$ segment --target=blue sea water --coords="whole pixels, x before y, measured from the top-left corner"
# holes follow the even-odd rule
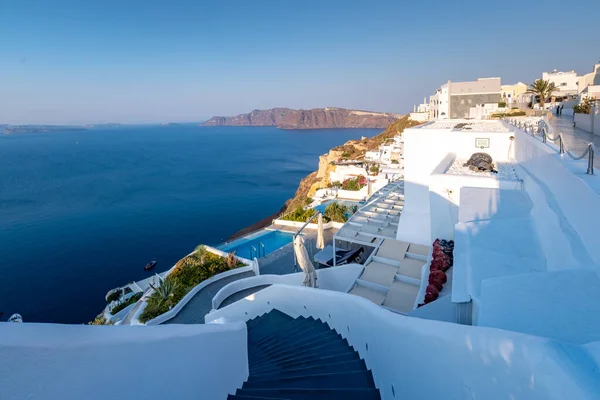
[[[166,126],[130,126],[73,132],[11,135],[0,135],[0,312],[4,312],[3,321],[14,312],[20,312],[26,321],[80,323],[93,319],[104,307],[104,296],[109,289],[148,276],[143,267],[151,258],[158,261],[157,271],[165,270],[200,243],[214,245],[222,242],[235,232],[276,212],[294,193],[300,180],[318,167],[318,155],[348,140],[376,134],[381,130],[347,129],[304,130],[300,131],[253,127],[203,127],[185,124]]]

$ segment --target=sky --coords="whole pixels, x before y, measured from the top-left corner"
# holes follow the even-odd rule
[[[600,12],[600,0],[581,0],[573,4],[556,0],[501,1],[373,1],[203,0],[110,0],[96,1],[0,0],[0,124],[45,124],[187,122],[203,121],[214,115],[228,116],[271,107],[314,108],[330,106],[405,114],[446,81],[474,80],[479,77],[501,76],[503,84],[539,79],[543,71],[575,69],[581,75],[592,71],[594,63],[600,61],[600,42],[597,29]]]

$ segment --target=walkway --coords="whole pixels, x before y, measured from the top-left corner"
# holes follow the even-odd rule
[[[233,294],[228,297],[219,305],[218,310],[234,303],[239,300],[243,299],[248,296],[253,294],[270,286],[271,285],[259,285],[261,286],[256,286],[248,289],[242,290]]]
[[[595,135],[574,126],[573,116],[562,116],[558,117],[553,115],[549,123],[553,129],[555,135],[559,132],[563,133],[565,140],[566,147],[572,152],[578,155],[583,153],[587,149],[587,144],[591,142],[595,144],[596,148],[600,150],[600,136]],[[600,159],[598,154],[595,154],[594,161],[594,166],[599,169],[600,166]]]
[[[231,282],[248,277],[254,276],[254,272],[247,272],[222,279],[209,285],[196,294],[175,317],[164,323],[167,324],[203,324],[205,315],[211,311],[212,307],[212,299],[221,288]],[[293,245],[289,244],[259,260],[260,274],[275,274],[280,275],[292,273],[301,271],[294,271],[294,260]],[[302,232],[310,238],[309,243],[310,244],[309,253],[311,256],[318,251],[315,247],[316,239],[316,230],[307,230]],[[326,245],[332,243],[334,229],[326,230],[324,238]],[[285,230],[287,229],[277,226],[275,228]],[[249,290],[257,291],[255,287]]]
[[[204,316],[212,310],[212,299],[220,289],[229,283],[237,280],[249,277],[254,276],[254,272],[251,271],[231,276],[220,280],[210,284],[198,292],[183,308],[176,316],[165,323],[166,324],[204,324]]]

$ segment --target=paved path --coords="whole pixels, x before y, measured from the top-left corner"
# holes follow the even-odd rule
[[[247,277],[254,276],[253,271],[229,277],[210,284],[195,295],[175,317],[164,324],[203,324],[205,315],[212,309],[212,299],[220,289],[229,283]],[[301,271],[294,271],[294,262],[293,245],[289,244],[259,260],[260,274],[275,274],[280,275],[292,273]],[[307,230],[302,232],[311,239],[309,253],[311,256],[318,251],[315,247],[316,241],[316,230]],[[325,230],[325,244],[331,244],[335,229]],[[247,294],[235,299],[243,298],[257,289],[255,288],[250,290]],[[229,298],[225,300],[234,302]]]
[[[183,308],[176,316],[165,323],[166,324],[204,324],[204,317],[212,308],[212,299],[220,289],[229,283],[237,280],[249,277],[254,276],[254,272],[251,271],[231,276],[220,280],[210,284],[198,292]]]
[[[566,147],[573,153],[578,155],[583,153],[587,149],[587,144],[591,142],[595,144],[596,148],[600,150],[600,136],[595,135],[579,128],[574,127],[573,118],[572,116],[562,116],[558,117],[554,115],[549,122],[555,133],[562,132],[564,136]],[[600,155],[595,154],[594,163],[595,168],[600,168]]]
[[[225,299],[218,308],[220,309],[229,305],[248,296],[266,288],[271,285],[261,285],[243,290],[233,294]]]

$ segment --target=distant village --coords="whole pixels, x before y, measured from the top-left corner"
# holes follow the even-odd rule
[[[559,112],[563,115],[590,114],[590,109],[600,98],[600,62],[593,66],[592,72],[579,76],[574,70],[543,72],[541,78],[530,84],[519,82],[502,86],[500,77],[482,78],[467,82],[455,82],[449,81],[440,86],[429,99],[425,98],[422,104],[415,105],[410,119],[422,122],[433,120],[454,119],[466,118],[471,119],[493,119],[509,116],[535,115],[539,116],[546,111]]]

